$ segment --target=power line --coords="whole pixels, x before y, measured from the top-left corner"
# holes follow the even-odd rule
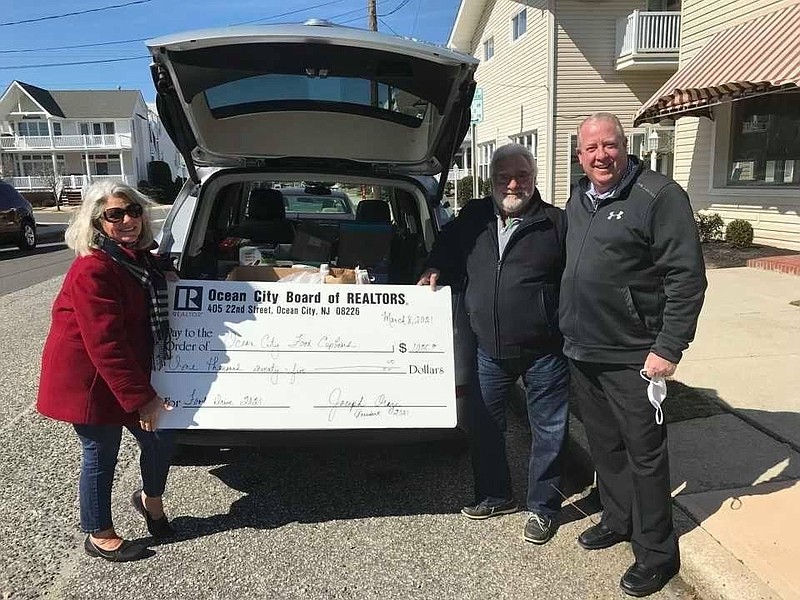
[[[50,63],[23,65],[0,66],[0,70],[22,69],[67,66],[86,65],[93,64],[112,63],[133,60],[150,59],[150,56],[138,56],[132,57],[89,61],[78,61],[70,62]]]
[[[385,21],[381,18],[378,18],[379,21],[394,34],[398,36],[400,36],[400,34],[395,30]]]
[[[94,43],[65,46],[38,48],[6,50],[0,50],[0,54],[19,53],[59,50],[70,49],[76,49],[112,45],[139,42],[149,39],[148,37],[142,38]]]
[[[0,54],[24,53],[31,52],[87,48],[130,43],[143,42],[153,37],[152,35],[147,37],[123,40],[83,44],[51,47],[4,50],[0,50]],[[333,0],[331,1],[267,17],[256,20],[243,22],[230,25],[231,26],[248,24],[278,18],[324,6],[335,4],[344,0]],[[347,14],[358,11],[349,11]]]
[[[0,23],[0,27],[38,22],[49,20],[58,19],[71,16],[75,16],[89,13],[98,12],[151,2],[153,0],[133,0],[124,4],[112,5],[90,9],[41,17],[30,19]]]
[[[249,21],[242,22],[231,24],[231,26],[234,26],[250,24],[278,18],[295,14],[316,8],[336,4],[341,2],[344,0],[332,0],[303,8],[294,10],[276,15],[271,16]]]
[[[416,31],[419,13],[422,2],[422,0],[417,0],[417,6],[414,19],[413,25],[411,31],[410,36],[413,37]]]
[[[390,12],[378,15],[379,17],[383,17],[391,15],[395,13],[401,9],[405,6],[411,1],[409,0],[403,0],[399,5],[392,10]]]
[[[330,21],[333,21],[341,17],[355,13],[364,13],[367,9],[364,7],[352,10],[342,13],[326,18]],[[347,21],[344,21],[345,23],[356,19],[351,19]],[[360,18],[359,16],[355,18]]]
[[[386,13],[376,15],[378,18],[388,16],[394,14],[408,4],[411,0],[402,0],[395,8]],[[361,8],[363,9],[352,10],[333,17],[330,19],[332,20],[342,16],[356,12],[363,12],[367,10],[366,8]],[[360,15],[360,16],[345,20],[340,22],[339,24],[344,24],[352,22],[357,20],[364,15]]]

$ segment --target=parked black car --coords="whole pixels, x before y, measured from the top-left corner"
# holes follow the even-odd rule
[[[6,182],[0,180],[0,244],[15,243],[21,250],[27,250],[35,248],[37,241],[36,224],[32,206],[15,188]]]

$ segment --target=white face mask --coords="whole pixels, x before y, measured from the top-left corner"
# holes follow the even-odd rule
[[[663,413],[661,405],[667,396],[667,386],[664,377],[657,377],[650,379],[647,375],[647,371],[643,369],[639,372],[642,378],[649,382],[647,390],[648,399],[650,403],[655,409],[655,421],[660,426],[663,422]]]

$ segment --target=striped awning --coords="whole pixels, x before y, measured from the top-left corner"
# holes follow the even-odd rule
[[[800,1],[792,5],[717,33],[687,65],[679,69],[639,110],[634,119],[634,126],[647,122],[656,122],[660,119],[691,115],[708,115],[711,106],[754,95],[800,88]]]

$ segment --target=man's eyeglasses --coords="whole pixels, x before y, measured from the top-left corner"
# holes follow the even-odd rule
[[[493,176],[493,181],[499,185],[508,185],[512,179],[516,180],[518,184],[528,184],[532,179],[532,173],[520,172],[521,173],[507,174],[500,173]]]
[[[144,210],[141,204],[135,203],[131,203],[124,208],[116,207],[107,209],[103,211],[102,216],[105,221],[112,223],[117,223],[121,222],[126,214],[132,218],[140,218],[143,214]]]

